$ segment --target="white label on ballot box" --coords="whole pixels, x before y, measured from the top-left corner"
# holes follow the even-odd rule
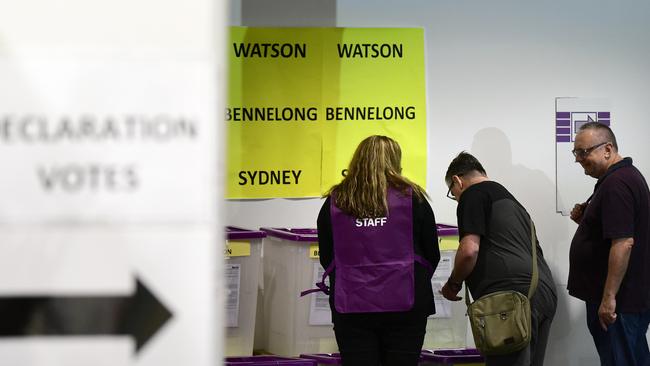
[[[431,315],[432,318],[451,318],[451,303],[445,299],[439,292],[444,284],[445,284],[451,273],[454,261],[455,251],[441,251],[441,258],[431,280],[436,310],[436,314]]]
[[[237,327],[238,325],[239,302],[240,286],[240,280],[241,264],[226,264],[226,289],[227,293],[226,302],[226,327]]]
[[[310,304],[309,325],[331,325],[331,311],[329,305],[329,296],[319,291],[310,294]],[[317,261],[315,264],[314,262],[313,279],[312,284],[320,282],[325,271]],[[329,287],[329,277],[324,281]]]

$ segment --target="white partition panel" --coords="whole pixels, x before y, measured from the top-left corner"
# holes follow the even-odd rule
[[[182,365],[212,366],[220,362],[223,345],[221,250],[222,183],[220,169],[224,166],[221,115],[225,99],[225,2],[204,0],[64,1],[28,0],[18,2],[0,1],[0,166],[4,173],[0,188],[0,364],[11,365]]]

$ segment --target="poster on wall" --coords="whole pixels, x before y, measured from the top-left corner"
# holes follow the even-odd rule
[[[593,189],[594,180],[585,174],[581,166],[575,162],[575,158],[572,153],[573,145],[576,135],[582,125],[588,122],[598,122],[610,126],[611,120],[611,106],[609,100],[605,99],[593,98],[559,97],[556,100],[555,136],[556,146],[556,212],[568,217],[574,205],[585,201]]]
[[[403,148],[404,175],[426,187],[426,99],[423,30],[407,28],[263,28],[231,27],[229,47],[229,97],[225,113],[228,135],[226,198],[234,199],[318,197],[341,180],[356,146],[365,137],[375,134],[387,135],[397,140]]]

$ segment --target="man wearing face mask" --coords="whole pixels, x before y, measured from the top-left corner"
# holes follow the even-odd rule
[[[571,218],[579,225],[571,243],[568,288],[570,295],[585,301],[588,327],[600,357],[601,365],[650,366],[650,354],[646,338],[646,334],[650,320],[650,192],[643,176],[633,164],[632,158],[619,156],[616,138],[609,127],[595,121],[582,125],[575,139],[573,153],[577,162],[583,167],[585,174],[597,179],[593,194],[584,203],[576,204],[571,213]]]

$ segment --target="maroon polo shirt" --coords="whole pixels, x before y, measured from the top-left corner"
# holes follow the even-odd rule
[[[650,309],[650,194],[647,183],[641,173],[632,164],[632,158],[626,158],[611,167],[596,183],[593,194],[584,212],[583,217],[573,238],[570,250],[570,264],[568,286],[569,294],[584,301],[599,304],[601,301],[608,270],[608,261],[612,240],[632,237],[634,242],[627,270],[617,295],[617,312],[639,312]]]

